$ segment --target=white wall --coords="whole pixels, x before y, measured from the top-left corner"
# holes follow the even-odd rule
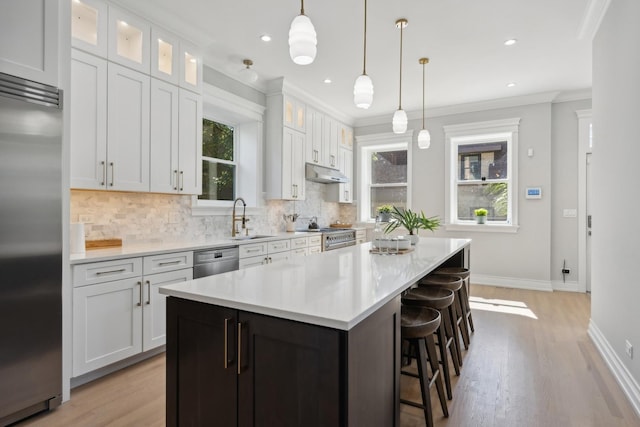
[[[612,0],[594,40],[593,47],[593,119],[594,141],[592,175],[593,184],[592,291],[591,334],[627,390],[633,397],[637,412],[640,407],[640,326],[640,288],[637,271],[639,253],[640,228],[635,222],[640,206],[637,189],[640,152],[640,50],[637,45],[640,38],[640,2],[636,0]],[[635,346],[636,353],[631,360],[625,353],[625,339]]]
[[[418,150],[417,145],[413,145],[413,177],[412,204],[413,210],[424,210],[427,215],[437,215],[444,219],[445,209],[445,179],[444,166],[445,154],[443,126],[449,125],[520,117],[518,164],[518,204],[520,228],[517,233],[447,232],[442,229],[435,233],[440,236],[472,238],[472,265],[474,282],[526,288],[552,290],[552,281],[562,281],[559,271],[563,259],[567,259],[577,282],[577,220],[562,218],[562,208],[577,208],[578,185],[577,180],[578,128],[575,110],[590,108],[590,100],[557,104],[545,103],[428,118],[427,125],[432,137],[431,147],[427,150]],[[356,136],[389,132],[390,124],[356,128]],[[524,198],[524,189],[528,186],[541,186],[544,197],[540,200],[528,200]],[[409,129],[419,128],[421,121],[411,121]],[[534,157],[527,157],[527,148],[534,149]]]

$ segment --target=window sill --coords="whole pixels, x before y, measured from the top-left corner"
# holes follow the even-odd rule
[[[519,226],[515,225],[499,224],[478,224],[471,223],[467,224],[445,224],[444,229],[447,231],[457,231],[478,232],[501,233],[517,233]]]

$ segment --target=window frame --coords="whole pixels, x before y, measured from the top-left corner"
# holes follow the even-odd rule
[[[445,222],[444,229],[450,231],[510,232],[515,233],[518,229],[518,198],[519,192],[517,179],[518,175],[518,138],[520,118],[512,118],[510,119],[478,122],[455,125],[444,126],[445,138]],[[458,147],[464,145],[507,141],[507,179],[490,180],[493,182],[507,182],[508,186],[509,210],[506,221],[492,221],[485,224],[478,224],[472,220],[461,220],[457,218],[458,208],[458,185],[460,181],[458,174]],[[480,180],[465,181],[465,183],[473,184],[483,182]]]
[[[370,161],[371,153],[377,151],[388,151],[407,150],[407,176],[406,189],[407,195],[406,202],[406,208],[411,208],[412,190],[412,142],[411,131],[401,135],[389,133],[360,136],[355,136],[356,140],[358,153],[358,160],[357,164],[358,170],[358,217],[361,222],[374,223],[376,218],[370,218],[371,204],[370,190],[371,188],[371,163]],[[392,186],[398,186],[398,183],[377,185],[377,187]]]
[[[209,157],[202,155],[201,162],[211,158],[213,162],[220,164],[233,165],[234,167],[233,182],[233,198],[235,199],[237,193],[238,183],[238,149],[239,127],[237,124],[233,124],[225,120],[222,120],[210,114],[203,114],[202,120],[207,120],[233,128],[233,161]],[[198,206],[211,207],[226,207],[233,203],[233,200],[215,200],[201,199],[197,196],[196,197]]]

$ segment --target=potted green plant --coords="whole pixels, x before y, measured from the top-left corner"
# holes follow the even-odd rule
[[[377,210],[378,214],[378,218],[380,222],[388,222],[391,218],[391,213],[394,207],[392,205],[386,204],[378,207]]]
[[[400,209],[394,206],[391,215],[391,221],[385,228],[385,233],[389,233],[401,226],[405,228],[409,233],[409,238],[414,245],[418,242],[419,238],[418,234],[418,230],[423,229],[433,231],[437,229],[440,225],[440,220],[437,216],[427,217],[422,210],[419,214],[408,209]]]
[[[483,208],[479,208],[474,210],[475,216],[476,216],[476,220],[478,224],[485,224],[486,222],[486,218],[488,213],[487,209]]]

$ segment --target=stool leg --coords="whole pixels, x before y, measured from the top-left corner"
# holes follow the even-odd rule
[[[446,339],[446,346],[450,353],[451,358],[453,361],[455,371],[457,376],[461,375],[460,374],[460,370],[461,362],[459,359],[460,355],[456,340],[457,334],[453,332],[451,321],[451,305],[441,312],[442,319],[442,325],[443,323]]]
[[[435,381],[437,391],[441,405],[442,410],[444,417],[449,417],[448,413],[447,402],[445,396],[443,384],[442,379],[442,371],[440,370],[434,343],[433,336],[425,337],[426,346],[426,350],[428,355],[431,368],[432,372],[432,377],[431,382]]]
[[[472,314],[470,306],[469,297],[470,293],[469,292],[469,278],[467,278],[464,283],[462,288],[465,293],[463,297],[465,316],[468,322],[469,327],[471,332],[476,332],[474,327]]]
[[[456,321],[455,308],[455,300],[452,305],[448,307],[448,323],[450,327],[451,334],[452,340],[456,353],[459,366],[462,367],[463,363],[460,346],[459,339],[459,329],[458,325]],[[457,372],[458,376],[460,374]]]
[[[452,393],[450,377],[449,366],[447,354],[447,344],[448,340],[445,336],[444,329],[444,325],[441,321],[441,324],[438,328],[436,332],[438,339],[439,348],[440,356],[440,361],[445,382],[445,385],[448,399],[452,401]],[[441,317],[444,317],[444,313],[441,313]]]
[[[425,339],[422,338],[417,340],[418,351],[417,362],[423,404],[424,406],[424,414],[427,427],[433,427],[432,405],[431,404],[429,389],[429,382],[427,370],[427,356],[428,358],[427,348],[425,344]],[[432,343],[434,339],[431,337]]]
[[[462,334],[463,342],[466,350],[468,350],[470,341],[469,338],[469,332],[467,326],[466,317],[462,308],[462,303],[461,301],[462,293],[459,289],[455,294],[456,316],[456,322],[459,326]]]

